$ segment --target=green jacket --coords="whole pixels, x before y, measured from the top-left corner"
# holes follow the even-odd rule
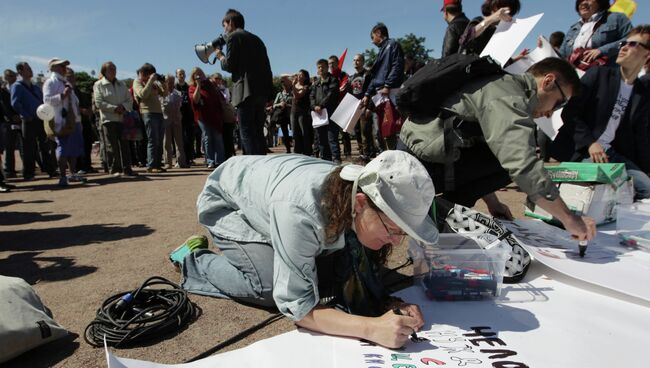
[[[527,194],[530,200],[534,201],[541,197],[551,200],[558,198],[559,193],[543,166],[543,162],[537,158],[535,136],[536,126],[531,113],[538,103],[535,78],[531,75],[508,75],[478,80],[465,86],[448,98],[443,105],[460,119],[479,123],[485,142],[515,183]],[[429,121],[413,121],[407,119],[402,128],[400,138],[413,153],[421,160],[437,163],[442,163],[459,152],[446,154],[444,136],[444,119],[439,117]]]

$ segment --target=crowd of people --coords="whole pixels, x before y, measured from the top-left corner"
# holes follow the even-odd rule
[[[144,165],[148,173],[160,173],[174,166],[185,168],[201,155],[212,172],[198,201],[199,221],[206,227],[222,255],[209,252],[206,237],[193,237],[170,255],[183,274],[185,288],[196,293],[231,298],[265,306],[274,305],[301,326],[326,333],[361,337],[385,346],[400,347],[424,322],[417,306],[389,299],[373,277],[377,262],[406,235],[426,243],[435,243],[438,234],[428,212],[434,195],[470,207],[482,198],[493,216],[512,219],[510,210],[495,193],[513,181],[535,203],[557,218],[576,239],[588,240],[596,236],[593,220],[570,212],[543,166],[546,156],[561,160],[624,163],[633,179],[637,198],[650,198],[650,89],[650,79],[639,75],[650,66],[650,25],[633,26],[627,15],[610,12],[608,0],[575,0],[578,22],[550,37],[558,55],[536,63],[524,75],[496,74],[474,79],[447,95],[434,115],[402,116],[390,97],[416,72],[397,41],[389,37],[388,27],[380,22],[370,29],[371,42],[378,48],[376,60],[368,67],[362,53],[353,57],[354,75],[345,74],[336,55],[316,60],[314,79],[307,70],[281,76],[281,88],[273,99],[272,73],[264,42],[246,30],[242,13],[229,9],[222,20],[226,48],[215,50],[222,70],[232,74],[231,90],[218,73],[209,78],[200,67],[192,68],[188,81],[182,68],[173,75],[160,76],[153,65],[146,63],[140,69],[131,89],[116,78],[116,65],[104,62],[92,98],[83,97],[75,87],[68,60],[52,59],[49,66],[52,73],[42,89],[31,82],[32,70],[24,61],[16,66],[20,81],[10,69],[4,73],[8,87],[3,88],[5,177],[16,178],[13,155],[17,137],[22,136],[23,180],[34,178],[35,162],[52,177],[60,175],[60,185],[85,180],[78,173],[91,170],[84,118],[96,113],[104,169],[116,176],[134,176],[133,165]],[[519,0],[485,0],[480,10],[482,16],[470,20],[464,13],[461,0],[443,0],[442,17],[449,25],[444,38],[443,57],[459,54],[480,54],[502,21],[510,21],[522,8]],[[359,99],[363,109],[354,134],[364,166],[338,165],[351,154],[351,136],[333,122],[313,128],[312,116],[331,116],[347,92]],[[336,281],[355,279],[335,292],[348,314],[319,305],[322,276],[318,260],[339,250],[350,268],[335,276]],[[552,143],[540,139],[534,119],[552,114],[563,107],[564,127]],[[269,149],[264,130],[267,121],[281,129],[286,152],[294,155],[263,157]],[[44,102],[55,106],[54,140],[48,138],[35,110]],[[233,158],[236,140],[240,145],[244,156]],[[580,80],[576,70],[587,71]],[[403,315],[391,312],[402,307]]]

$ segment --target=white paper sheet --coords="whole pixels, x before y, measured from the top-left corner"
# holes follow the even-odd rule
[[[619,244],[620,239],[615,235],[599,231],[595,239],[590,241],[584,258],[579,257],[578,250],[578,242],[572,239],[569,233],[561,229],[537,220],[518,220],[511,222],[503,222],[524,245],[536,260],[553,269],[572,278],[615,291],[641,300],[650,303],[650,254],[640,250],[634,250]]]
[[[396,96],[399,90],[399,88],[394,88],[389,90],[389,94],[387,96],[380,93],[378,93],[373,96],[372,95],[372,100],[375,106],[379,106],[382,103],[388,100],[390,100],[396,107]]]
[[[534,64],[549,57],[558,57],[558,55],[545,37],[541,36],[538,38],[541,43],[541,47],[537,47],[520,60],[508,66],[504,70],[512,74],[523,74]]]
[[[280,368],[288,367],[337,368],[379,367],[384,368],[412,368],[402,364],[409,364],[415,368],[422,368],[444,364],[448,366],[487,367],[499,366],[497,362],[512,361],[531,367],[645,367],[648,363],[642,352],[647,350],[647,334],[650,327],[650,308],[622,301],[612,297],[580,289],[543,275],[539,264],[533,264],[524,283],[505,285],[498,301],[436,302],[427,300],[421,288],[417,286],[399,292],[397,296],[421,306],[425,319],[425,327],[417,334],[431,341],[420,343],[408,343],[403,350],[392,350],[363,343],[356,339],[320,335],[303,330],[297,330],[255,343],[245,348],[217,355],[190,364],[164,365],[116,357],[107,351],[107,358],[114,363],[109,368],[172,368],[253,367]],[[479,325],[484,336],[470,336]]]
[[[331,120],[338,124],[346,133],[354,133],[354,129],[363,111],[361,105],[361,101],[349,93],[346,94],[333,114]]]
[[[520,19],[515,19],[511,22],[505,22],[501,21],[498,25],[496,31],[484,49],[480,56],[484,56],[489,55],[503,66],[513,54],[542,17],[545,13],[542,13],[531,17]]]
[[[560,129],[564,124],[561,116],[563,109],[558,109],[560,110],[555,111],[551,117],[552,118],[540,117],[542,118],[533,119],[538,126],[551,140],[555,139]]]
[[[312,110],[311,113],[312,120],[312,124],[313,128],[316,128],[327,125],[329,124],[329,120],[327,110],[323,107],[320,114],[319,114]]]

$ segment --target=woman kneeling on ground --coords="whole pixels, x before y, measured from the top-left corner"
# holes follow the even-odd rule
[[[300,155],[242,156],[231,158],[210,175],[197,202],[199,220],[208,230],[222,254],[218,255],[208,250],[205,238],[193,237],[171,254],[170,259],[181,267],[183,288],[193,293],[228,298],[267,307],[274,306],[301,327],[327,334],[362,338],[390,348],[401,347],[411,334],[425,324],[419,307],[390,297],[378,277],[378,269],[392,247],[402,244],[406,235],[430,245],[438,241],[438,231],[428,214],[435,192],[431,179],[417,159],[402,151],[385,151],[364,167],[356,165],[337,166],[330,162]],[[402,316],[392,312],[399,307]]]

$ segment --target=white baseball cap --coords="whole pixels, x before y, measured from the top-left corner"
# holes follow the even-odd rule
[[[51,69],[53,66],[58,65],[64,65],[66,66],[70,64],[71,63],[67,60],[58,58],[53,58],[49,60],[48,65],[48,69]]]
[[[413,156],[403,151],[389,150],[383,152],[365,166],[353,165],[345,165],[340,174],[343,180],[354,181],[353,190],[353,202],[357,187],[369,197],[376,206],[398,226],[411,237],[419,241],[429,244],[435,244],[438,240],[438,231],[432,219],[428,216],[435,194],[435,189],[431,178],[423,165]]]

